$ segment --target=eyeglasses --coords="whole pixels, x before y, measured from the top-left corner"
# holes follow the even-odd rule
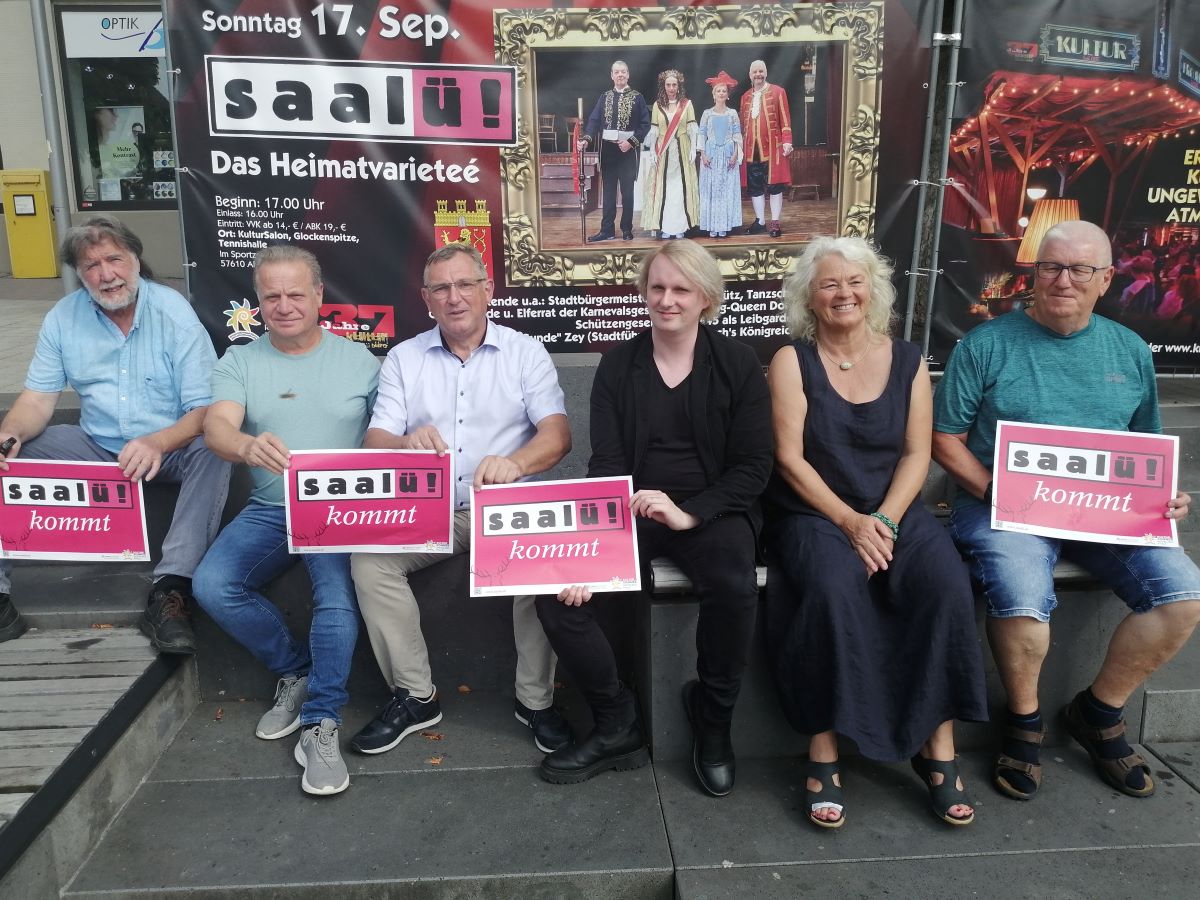
[[[457,281],[426,286],[429,295],[438,300],[444,300],[450,297],[452,288],[457,290],[461,296],[470,297],[476,293],[480,285],[488,280],[487,277],[470,280],[465,278]]]
[[[1076,283],[1086,283],[1091,281],[1096,272],[1109,268],[1108,266],[1093,266],[1081,264],[1064,265],[1058,263],[1038,261],[1033,264],[1038,277],[1047,280],[1056,280],[1064,270],[1068,271],[1070,281]]]

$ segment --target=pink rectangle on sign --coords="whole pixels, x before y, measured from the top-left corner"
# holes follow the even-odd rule
[[[641,585],[635,526],[628,509],[633,486],[629,477],[534,482],[489,486],[472,493],[472,530],[470,588],[473,597],[556,592],[571,584],[587,585],[593,592],[639,590]]]
[[[297,553],[354,552],[401,552],[452,553],[453,523],[452,458],[427,451],[379,450],[293,451],[285,482],[289,552]]]
[[[411,74],[413,82],[414,114],[413,134],[417,138],[451,138],[484,142],[508,143],[514,139],[514,71],[508,68],[466,67],[458,69],[438,68],[413,68]]]
[[[1167,503],[1176,493],[1178,466],[1178,437],[1172,436],[1028,424],[1002,421],[998,423],[993,473],[992,528],[1076,540],[1133,545],[1178,546],[1176,520],[1164,518]]]
[[[12,460],[0,478],[0,554],[3,558],[108,561],[144,561],[150,558],[145,522],[142,483],[127,480],[116,463]]]

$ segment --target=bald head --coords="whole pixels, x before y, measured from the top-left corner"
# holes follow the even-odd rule
[[[1038,259],[1044,259],[1043,252],[1049,244],[1053,242],[1066,244],[1082,252],[1086,247],[1090,254],[1093,265],[1106,267],[1112,265],[1111,244],[1107,234],[1095,224],[1082,220],[1069,220],[1057,224],[1047,231],[1038,249]]]

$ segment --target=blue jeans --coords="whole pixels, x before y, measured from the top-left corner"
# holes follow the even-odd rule
[[[982,586],[989,616],[1000,618],[1026,616],[1046,623],[1057,604],[1052,571],[1060,556],[1074,562],[1111,587],[1133,612],[1144,612],[1168,603],[1200,599],[1200,570],[1180,548],[1134,546],[1075,541],[991,529],[990,506],[977,504],[955,509],[951,518],[951,535],[966,558],[973,578]]]
[[[346,686],[358,630],[357,601],[350,573],[348,554],[289,554],[287,547],[285,508],[251,502],[218,536],[194,573],[192,590],[199,604],[224,630],[279,676],[309,674],[308,697],[301,710],[301,723],[307,727],[329,717],[340,724],[340,710],[348,698]],[[313,586],[313,609],[308,648],[294,638],[276,606],[259,591],[298,560],[304,563]]]

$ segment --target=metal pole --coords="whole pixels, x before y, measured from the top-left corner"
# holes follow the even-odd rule
[[[921,247],[923,237],[927,196],[927,182],[932,140],[932,124],[936,109],[937,92],[936,88],[942,42],[935,39],[932,43],[925,132],[918,177],[917,218],[913,241],[913,247],[908,273],[908,288],[903,337],[905,341],[911,340],[918,282]],[[935,30],[941,28],[945,0],[936,0],[933,22]]]
[[[167,4],[163,4],[163,9],[161,26],[163,30],[165,50],[164,62],[170,90],[170,102],[168,106],[175,166],[176,202],[179,213],[178,217],[184,286],[184,296],[192,301],[191,278],[193,266],[188,257],[187,248],[186,228],[182,211],[182,183],[176,119],[176,110],[178,83],[178,72],[173,66],[167,18]]]
[[[49,151],[48,168],[50,172],[51,210],[56,224],[56,234],[60,239],[63,231],[71,226],[67,181],[66,157],[58,108],[57,90],[54,75],[45,7],[42,0],[30,0],[42,110]],[[64,266],[60,276],[66,294],[79,288],[79,282],[74,270]]]
[[[929,269],[928,291],[922,342],[922,355],[928,358],[938,271],[941,227],[946,186],[945,182],[947,170],[952,130],[951,126],[957,92],[958,62],[961,43],[963,12],[966,0],[955,0],[953,32],[947,36],[951,48],[948,63],[948,74],[945,112],[938,174],[943,186],[938,192],[935,206],[934,233]]]

